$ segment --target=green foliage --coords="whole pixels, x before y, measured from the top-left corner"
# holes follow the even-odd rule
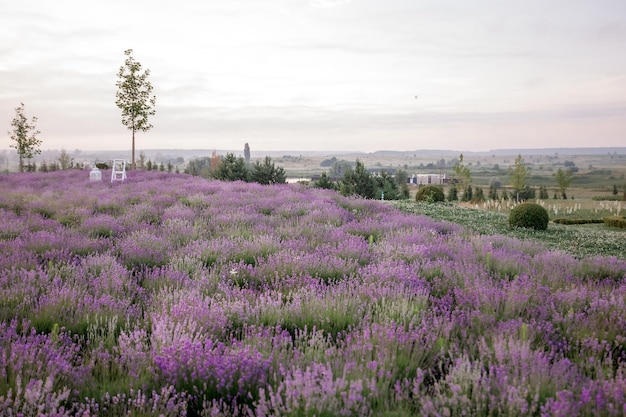
[[[334,162],[330,166],[329,175],[333,178],[340,178],[342,177],[353,168],[353,164],[347,161],[343,160],[339,161],[334,158]]]
[[[453,186],[449,189],[448,193],[447,200],[451,202],[456,201],[458,201],[458,191],[456,187],[457,186]]]
[[[186,173],[195,176],[200,176],[207,179],[212,177],[212,169],[217,167],[212,167],[213,160],[209,157],[203,157],[199,158],[196,158],[189,161],[184,171]]]
[[[228,153],[222,158],[213,175],[214,178],[223,181],[249,181],[249,172],[244,161],[243,157],[237,157],[232,153]]]
[[[618,196],[596,196],[592,197],[593,202],[594,201],[621,201],[622,199],[622,197]]]
[[[279,184],[286,183],[286,173],[282,167],[276,167],[269,156],[266,156],[263,162],[256,161],[252,166],[249,177],[251,181],[266,185],[273,184]]]
[[[489,186],[488,197],[491,200],[498,200],[497,186],[496,185],[493,181]]]
[[[626,259],[626,253],[624,249],[624,231],[622,230],[586,225],[555,225],[544,231],[522,228],[511,228],[508,223],[508,213],[469,208],[447,203],[439,204],[422,204],[409,201],[389,202],[399,210],[421,215],[425,215],[440,221],[457,223],[471,231],[483,235],[501,235],[517,239],[527,243],[538,242],[545,247],[569,253],[580,259],[595,256],[614,256],[620,259]],[[573,246],[572,242],[577,242]]]
[[[325,171],[321,175],[319,180],[315,181],[314,186],[316,188],[328,189],[333,190],[337,190],[337,186],[335,182],[331,181],[329,177]]]
[[[438,186],[432,185],[428,185],[424,186],[420,186],[416,194],[415,200],[419,202],[441,202],[445,201],[445,196],[442,188]]]
[[[364,198],[373,199],[375,196],[375,188],[370,174],[366,169],[363,163],[358,160],[356,162],[356,167],[345,172],[344,176],[340,185],[340,190],[343,195],[347,196],[356,194]]]
[[[523,200],[520,195],[527,186],[526,179],[528,175],[528,170],[520,154],[515,160],[513,167],[509,169],[509,174],[511,185],[514,191],[514,196],[517,202]]]
[[[571,184],[573,177],[572,171],[568,169],[566,170],[559,168],[555,174],[556,182],[557,180],[557,185],[560,191],[563,198],[566,199],[566,191]]]
[[[591,224],[595,224],[604,223],[604,220],[598,219],[588,219],[566,218],[558,218],[553,220],[553,222],[557,224],[572,225]]]
[[[374,183],[375,191],[375,198],[379,199],[388,200],[396,200],[400,198],[400,193],[398,189],[398,186],[394,177],[385,171],[382,171],[379,175],[372,177]]]
[[[509,215],[509,225],[515,227],[531,228],[537,230],[546,230],[549,222],[549,216],[547,210],[539,204],[527,202],[515,206],[511,211]]]
[[[135,132],[140,131],[147,132],[153,127],[148,121],[149,116],[153,116],[156,112],[154,108],[156,101],[156,96],[152,95],[152,86],[148,79],[150,72],[148,69],[142,72],[142,65],[138,62],[134,60],[132,49],[128,49],[124,53],[127,57],[123,66],[121,66],[117,74],[118,80],[116,83],[118,90],[116,94],[116,106],[122,110],[122,124],[132,131],[132,155],[131,160],[132,168],[136,169],[135,158]]]
[[[60,167],[60,169],[65,170],[73,167],[74,163],[74,158],[73,158],[69,155],[65,149],[62,149],[60,154],[58,158],[57,159],[59,163]]]
[[[483,189],[481,187],[477,187],[476,186],[475,191],[472,201],[475,203],[481,203],[485,201],[485,198]]]
[[[320,164],[321,167],[330,167],[335,163],[337,162],[337,158],[335,157],[331,157],[331,158],[323,160]]]
[[[468,185],[466,189],[464,190],[462,200],[464,202],[469,202],[473,201],[473,189],[471,185]]]
[[[456,162],[453,168],[455,175],[454,177],[459,185],[459,188],[463,189],[469,186],[471,182],[471,172],[468,166],[463,163],[463,156],[464,155],[460,154],[458,162]]]
[[[607,227],[613,227],[622,229],[626,229],[626,218],[622,216],[610,216],[603,219],[604,223]]]
[[[397,170],[395,177],[396,183],[399,188],[399,192],[400,194],[398,198],[401,199],[406,199],[410,198],[410,193],[408,183],[408,174],[406,171],[399,169],[401,170]]]
[[[24,172],[24,159],[29,159],[33,158],[35,154],[40,154],[41,152],[40,146],[42,141],[36,137],[40,132],[36,130],[35,123],[37,122],[37,118],[33,117],[30,122],[28,120],[24,114],[24,103],[21,103],[15,110],[16,114],[11,123],[13,130],[8,132],[13,143],[9,146],[16,149],[19,157],[19,166],[20,172]]]
[[[518,201],[523,201],[534,200],[536,196],[536,193],[534,188],[528,185],[526,185],[523,189],[518,191],[517,195]]]

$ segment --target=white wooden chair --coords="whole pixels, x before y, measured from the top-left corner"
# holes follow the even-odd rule
[[[127,179],[126,174],[126,164],[127,164],[126,160],[118,159],[114,159],[112,165],[111,182],[118,181],[124,181]]]

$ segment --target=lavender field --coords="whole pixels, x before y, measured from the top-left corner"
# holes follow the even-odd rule
[[[132,171],[126,183],[90,182],[85,171],[0,175],[0,416],[410,416],[622,416],[626,414],[626,260],[615,257],[576,258],[563,251],[549,250],[534,241],[480,234],[459,225],[401,211],[377,201],[343,197],[334,192],[295,185],[263,186],[251,183],[222,183],[191,176],[150,171]]]

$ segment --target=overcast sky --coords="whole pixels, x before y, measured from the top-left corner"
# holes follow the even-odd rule
[[[425,149],[484,150],[499,148],[578,146],[626,146],[626,0],[181,0],[177,1],[145,0],[0,0],[0,119],[8,132],[15,108],[23,101],[27,117],[36,116],[44,149],[93,150],[130,149],[130,133],[121,123],[120,111],[115,105],[117,71],[124,61],[125,49],[134,49],[134,58],[148,68],[157,102],[152,131],[138,134],[137,149],[242,149],[247,141],[253,150],[408,150]],[[8,133],[1,148],[8,149]]]

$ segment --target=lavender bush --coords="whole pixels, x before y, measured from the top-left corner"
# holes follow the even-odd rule
[[[382,202],[344,197],[332,191],[287,184],[266,186],[241,182],[223,183],[186,175],[134,171],[125,183],[90,182],[85,172],[61,171],[0,176],[0,415],[85,416],[412,416],[620,416],[626,413],[626,261],[622,256],[587,255],[546,248],[540,240],[511,238],[482,225],[479,232],[451,222],[400,211]]]

